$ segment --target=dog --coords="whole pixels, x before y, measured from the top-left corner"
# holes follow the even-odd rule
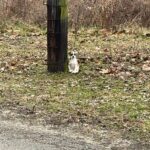
[[[68,68],[70,73],[74,73],[74,74],[79,72],[79,65],[77,57],[77,51],[75,50],[73,50],[71,54],[69,59]]]

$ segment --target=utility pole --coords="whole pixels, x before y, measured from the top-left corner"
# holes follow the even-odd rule
[[[65,71],[67,66],[67,49],[68,31],[68,13],[67,0],[47,0],[47,53],[48,67],[48,71],[51,72],[56,72]]]

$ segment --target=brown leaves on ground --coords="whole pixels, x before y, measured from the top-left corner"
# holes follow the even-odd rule
[[[136,32],[138,33],[131,33],[127,30],[119,30],[115,33],[105,29],[100,30],[96,29],[90,29],[87,33],[84,29],[83,31],[85,32],[80,31],[78,37],[77,45],[80,52],[78,53],[81,55],[79,58],[80,63],[84,63],[88,64],[92,63],[92,71],[95,71],[95,74],[104,75],[108,75],[116,77],[125,80],[132,77],[133,78],[137,78],[137,77],[141,78],[141,74],[144,74],[143,80],[147,79],[149,75],[150,71],[150,45],[149,47],[150,42],[149,38],[145,36],[143,38],[144,33]],[[81,37],[85,34],[84,38]]]
[[[13,28],[5,30],[5,32],[0,34],[0,39],[1,53],[0,55],[2,56],[0,59],[0,73],[8,72],[11,73],[15,73],[19,74],[30,71],[37,66],[39,62],[42,62],[42,64],[45,64],[45,59],[46,53],[45,55],[46,45],[46,40],[45,42],[46,37],[44,37],[42,33],[34,31],[35,32],[29,32],[29,31],[35,29],[28,29],[26,26],[25,29],[23,30],[24,29],[19,28],[18,30]],[[40,49],[43,49],[43,51],[40,51]],[[37,51],[35,51],[33,50],[37,49]],[[23,31],[25,30],[29,30],[28,31]]]
[[[145,78],[150,71],[150,55],[149,48],[145,50],[146,45],[148,44],[148,40],[144,43],[144,39],[143,39],[141,44],[138,36],[134,37],[132,33],[131,35],[125,30],[120,30],[115,33],[110,30],[104,29],[99,30],[92,28],[91,29],[80,31],[78,36],[80,36],[78,39],[77,44],[79,44],[80,53],[79,62],[83,64],[88,62],[93,64],[91,69],[95,71],[96,74],[110,75],[113,76],[118,77],[122,79],[126,79],[130,77],[141,77],[141,74],[145,74],[144,76]],[[45,50],[41,55],[41,50],[38,55],[30,54],[26,55],[28,56],[10,55],[11,52],[7,53],[5,59],[0,59],[0,72],[8,72],[6,71],[13,72],[25,72],[29,70],[38,65],[38,60],[42,60],[46,64],[43,59],[46,55]],[[21,35],[21,30],[19,29],[8,28],[4,34],[0,38],[1,46],[5,40],[6,41],[11,44],[11,48],[15,48],[19,43],[20,47],[20,52],[22,47],[34,48],[42,48],[46,50],[46,42],[41,41],[41,36],[40,32],[27,32],[26,37],[22,38]],[[27,40],[27,42],[20,44],[20,40]],[[88,44],[91,48],[91,50],[87,45]],[[69,38],[70,42],[73,40]],[[130,44],[127,45],[128,40]],[[83,52],[85,56],[82,57]],[[70,43],[69,44],[69,50],[70,48]],[[86,50],[84,53],[84,48]],[[145,44],[145,47],[142,44]]]
[[[138,78],[136,77],[141,77],[141,74],[145,74],[145,76],[144,75],[143,80],[147,79],[144,77],[148,76],[150,72],[150,56],[141,53],[137,53],[137,52],[135,53],[117,54],[116,55],[104,54],[100,59],[100,57],[90,57],[86,58],[81,57],[81,59],[79,59],[81,63],[93,63],[93,65],[92,70],[93,70],[98,74],[109,75],[113,76],[118,77],[124,80],[130,78],[128,77]]]
[[[1,62],[0,60],[0,72],[12,72],[21,73],[29,71],[27,70],[32,70],[32,68],[37,66],[38,65],[37,62],[36,58],[33,59],[29,58],[30,59],[26,58],[21,58],[18,56],[14,57],[13,57],[6,61]]]

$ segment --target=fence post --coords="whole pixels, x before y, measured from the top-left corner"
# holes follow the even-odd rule
[[[56,72],[65,71],[67,64],[67,48],[68,22],[68,15],[67,0],[47,0],[47,19],[48,17],[47,24],[47,47],[48,55],[47,53],[48,65],[48,71],[51,72]]]

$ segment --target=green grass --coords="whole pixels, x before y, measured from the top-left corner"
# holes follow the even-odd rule
[[[53,117],[60,118],[56,121],[63,125],[65,119],[67,123],[86,123],[113,130],[118,130],[133,136],[149,140],[150,134],[150,93],[149,95],[150,87],[149,72],[143,72],[141,68],[144,62],[146,61],[141,59],[149,54],[150,54],[149,44],[149,38],[143,38],[134,34],[112,34],[108,32],[106,37],[101,29],[93,28],[85,29],[83,28],[79,31],[76,46],[79,51],[80,65],[80,73],[75,75],[68,73],[69,72],[54,74],[48,73],[45,60],[46,58],[46,35],[40,34],[35,36],[34,33],[44,33],[44,31],[38,28],[31,29],[25,25],[19,24],[18,23],[12,28],[19,30],[17,35],[13,38],[10,37],[14,34],[8,32],[10,25],[8,25],[8,29],[3,33],[1,34],[0,49],[0,100],[1,105],[8,103],[14,103],[16,108],[22,106],[29,108],[36,107],[36,110],[44,114],[49,114]],[[106,74],[101,72],[102,69],[113,68],[113,62],[117,62],[118,68],[122,63],[128,66],[114,72]],[[69,31],[69,50],[73,49],[74,38],[72,31]],[[130,72],[131,76],[123,75],[119,73]],[[134,56],[132,56],[139,52],[141,58]],[[132,69],[130,70],[131,67],[137,68],[137,70]],[[110,60],[107,59],[107,56],[111,56]],[[133,63],[131,59],[135,59]],[[55,118],[53,122],[55,125]],[[83,62],[81,60],[85,58]]]

